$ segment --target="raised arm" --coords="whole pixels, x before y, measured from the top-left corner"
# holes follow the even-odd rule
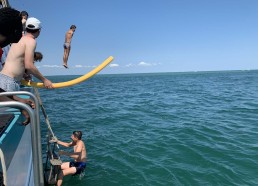
[[[58,140],[57,139],[57,144],[61,145],[65,147],[70,147],[74,146],[73,142],[68,143]]]

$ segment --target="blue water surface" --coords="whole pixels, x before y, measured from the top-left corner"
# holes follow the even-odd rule
[[[80,177],[67,176],[64,180],[63,186],[89,186],[156,185],[258,185],[258,71],[226,71],[222,72],[170,73],[140,74],[98,75],[80,84],[62,89],[48,90],[41,89],[40,94],[54,132],[60,140],[69,142],[72,131],[80,129],[83,133],[83,139],[86,144],[88,157],[87,169],[84,176]],[[54,82],[62,82],[76,78],[79,76],[51,76],[50,79]],[[46,126],[42,115],[42,130],[43,150],[45,146]],[[68,157],[62,157],[62,161],[68,161]]]

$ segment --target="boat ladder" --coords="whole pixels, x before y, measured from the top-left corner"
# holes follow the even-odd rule
[[[45,123],[46,123],[48,128],[48,132],[47,139],[46,138],[47,144],[46,154],[47,156],[44,171],[45,182],[52,185],[57,183],[59,172],[60,174],[61,166],[62,162],[58,153],[56,153],[56,149],[59,149],[59,147],[57,143],[56,142],[52,143],[51,141],[56,138],[52,129],[51,125],[44,107],[41,99],[40,96],[39,92],[37,88],[33,87],[34,91],[35,94],[39,102],[40,107],[45,119]]]

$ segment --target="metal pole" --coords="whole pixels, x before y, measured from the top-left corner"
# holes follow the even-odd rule
[[[56,138],[56,136],[55,136],[53,131],[51,127],[50,120],[49,122],[48,116],[46,112],[41,99],[40,96],[38,89],[35,87],[33,87],[35,93],[35,97],[36,96],[38,100],[43,114],[45,119],[45,121],[52,136],[53,139],[53,137]],[[59,146],[57,143],[56,145],[59,150]]]

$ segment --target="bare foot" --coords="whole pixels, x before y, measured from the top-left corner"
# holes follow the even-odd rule
[[[28,113],[26,112],[28,111],[22,110],[22,113],[26,119],[25,120],[25,121],[21,123],[25,126],[29,124],[30,122],[30,118]]]
[[[27,125],[30,123],[30,118],[26,119],[23,123],[22,121],[22,125],[26,126]]]

